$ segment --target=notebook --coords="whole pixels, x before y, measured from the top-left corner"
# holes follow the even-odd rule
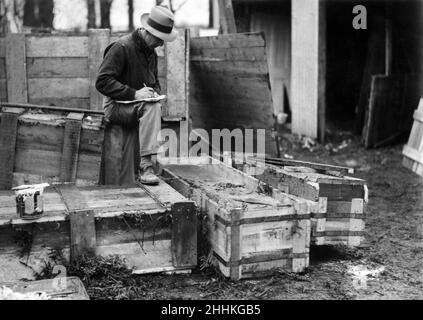
[[[149,98],[140,99],[136,100],[126,101],[115,101],[116,103],[127,104],[135,103],[140,102],[157,102],[162,100],[166,98],[166,95],[160,95],[160,96]]]

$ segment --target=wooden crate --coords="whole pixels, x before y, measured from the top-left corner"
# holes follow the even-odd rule
[[[19,219],[16,213],[15,195],[10,191],[0,191],[0,281],[13,281],[24,278],[33,279],[35,272],[40,272],[47,262],[52,263],[50,253],[54,250],[59,250],[66,259],[76,259],[81,252],[92,251],[100,256],[118,255],[126,260],[128,267],[133,268],[134,273],[145,273],[180,270],[189,270],[196,266],[197,260],[196,212],[194,202],[186,199],[162,180],[158,186],[145,187],[133,186],[120,187],[112,186],[94,186],[77,187],[73,185],[56,185],[45,190],[44,197],[44,216],[33,221]]]
[[[308,204],[295,197],[284,194],[276,190],[272,193],[265,184],[237,170],[209,157],[200,157],[196,158],[165,158],[159,159],[162,169],[162,174],[166,181],[178,191],[194,200],[201,209],[207,219],[208,239],[220,270],[225,276],[235,280],[259,276],[268,274],[279,268],[295,272],[302,272],[309,265],[310,219],[310,210]]]
[[[417,174],[423,177],[423,99],[420,99],[418,109],[414,113],[414,123],[410,134],[408,143],[404,146],[403,153],[404,156],[403,161],[403,165]]]
[[[90,181],[97,183],[99,179],[102,149],[104,134],[103,118],[102,114],[95,113],[73,112],[56,110],[2,106],[0,113],[0,161],[2,165],[0,169],[0,190],[7,190],[15,185],[59,181],[63,182]]]
[[[62,278],[50,279],[34,281],[22,281],[14,282],[0,283],[0,288],[4,286],[18,293],[24,294],[33,293],[45,293],[49,300],[89,300],[89,297],[81,280],[77,277],[64,277]]]
[[[102,61],[105,48],[120,37],[127,34],[111,34],[109,29],[91,29],[86,32],[76,34],[66,33],[8,33],[5,38],[0,36],[0,101],[15,103],[28,103],[63,107],[82,108],[94,110],[102,110],[103,96],[95,89],[95,84],[99,67]],[[179,34],[176,40],[156,49],[158,60],[158,78],[160,82],[163,94],[167,94],[167,100],[163,102],[162,116],[165,120],[176,121],[188,118],[189,50],[189,30],[179,30]]]
[[[358,246],[363,241],[365,224],[365,205],[368,201],[368,193],[367,186],[364,180],[346,176],[335,176],[327,174],[319,173],[315,169],[303,167],[281,167],[269,164],[264,165],[253,161],[247,161],[243,164],[238,164],[239,168],[260,180],[279,190],[313,202],[311,209],[311,243],[317,245],[342,244],[350,246]]]

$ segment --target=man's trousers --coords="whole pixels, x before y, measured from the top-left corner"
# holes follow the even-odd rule
[[[135,172],[139,169],[140,161],[140,157],[150,156],[157,154],[159,148],[158,137],[161,127],[161,105],[158,101],[153,103],[147,102],[143,102],[135,104],[123,104],[113,103],[105,108],[105,120],[112,125],[120,125],[123,130],[123,140],[122,160],[119,177],[119,185],[130,184],[135,183]]]

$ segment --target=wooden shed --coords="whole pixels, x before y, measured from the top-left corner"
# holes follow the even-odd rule
[[[292,132],[317,138],[323,141],[326,129],[336,123],[336,129],[354,129],[363,135],[363,141],[367,147],[377,146],[408,137],[412,123],[412,115],[423,92],[423,11],[422,2],[415,0],[369,0],[363,1],[345,0],[339,1],[327,0],[232,0],[237,32],[265,32],[272,93],[275,114],[284,111],[292,116]],[[352,11],[358,5],[364,6],[366,21],[360,21],[361,28],[354,28],[353,21],[360,11]]]

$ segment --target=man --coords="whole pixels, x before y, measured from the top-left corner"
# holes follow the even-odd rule
[[[157,136],[161,128],[161,106],[159,102],[139,102],[127,104],[123,104],[115,101],[129,101],[150,98],[160,93],[161,89],[157,75],[157,55],[154,49],[167,42],[175,40],[178,32],[174,29],[174,16],[168,8],[161,6],[154,6],[149,14],[144,14],[141,18],[142,28],[136,30],[131,34],[123,37],[108,46],[105,51],[104,59],[100,67],[96,83],[97,90],[105,96],[104,105],[106,122],[122,126],[124,133],[124,142],[119,184],[133,183],[135,179],[134,159],[140,159],[138,164],[139,174],[138,179],[144,184],[158,184],[159,181],[153,170],[153,160],[158,151]]]

